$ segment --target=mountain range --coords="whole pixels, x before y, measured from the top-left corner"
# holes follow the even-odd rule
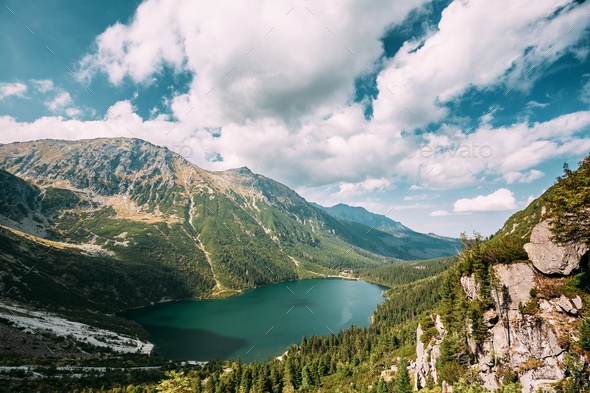
[[[344,269],[369,269],[399,260],[414,260],[454,255],[458,240],[417,233],[390,219],[344,205],[326,210],[310,203],[283,184],[252,172],[246,167],[219,172],[206,171],[167,149],[138,139],[116,138],[77,141],[47,140],[0,145],[0,260],[3,270],[14,272],[1,277],[3,291],[11,290],[12,298],[47,306],[64,307],[58,299],[32,290],[33,281],[42,280],[47,293],[72,292],[67,301],[87,309],[89,294],[97,305],[89,308],[111,312],[170,299],[193,299],[231,296],[245,289],[288,280],[329,275]],[[34,274],[24,274],[32,267]]]

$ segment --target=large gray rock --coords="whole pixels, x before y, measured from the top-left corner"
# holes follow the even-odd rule
[[[526,304],[530,299],[530,290],[535,287],[535,270],[527,263],[514,263],[510,264],[499,264],[494,266],[495,273],[499,280],[499,284],[508,288],[508,301],[504,305],[504,300],[500,294],[493,290],[492,293],[494,300],[499,299],[501,308],[507,308],[510,310],[518,310],[519,303]]]
[[[416,361],[415,380],[414,389],[417,390],[426,385],[426,377],[428,370],[428,364],[426,359],[426,355],[424,349],[424,345],[421,340],[423,332],[419,323],[418,325],[417,330],[417,339],[416,352],[417,356]]]
[[[545,274],[551,274],[568,275],[573,271],[579,268],[581,259],[588,251],[588,246],[583,243],[568,243],[562,246],[554,244],[551,240],[552,234],[549,228],[551,224],[549,220],[545,220],[536,225],[533,229],[531,235],[530,242],[524,246],[529,258],[537,269]]]

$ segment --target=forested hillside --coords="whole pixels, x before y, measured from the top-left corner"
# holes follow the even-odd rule
[[[388,298],[374,313],[374,323],[367,329],[354,328],[333,335],[304,339],[301,345],[292,347],[280,362],[276,360],[262,365],[232,367],[228,377],[220,373],[216,386],[209,378],[204,388],[194,374],[171,376],[179,382],[184,381],[195,389],[218,389],[223,392],[246,391],[253,385],[255,391],[335,391],[412,392],[411,381],[423,392],[440,392],[443,385],[453,385],[453,392],[524,392],[541,391],[574,392],[588,391],[590,383],[586,359],[590,354],[590,325],[585,318],[590,291],[590,273],[587,256],[580,254],[573,273],[543,274],[544,267],[534,255],[531,241],[538,241],[539,223],[548,218],[556,222],[547,241],[559,243],[554,247],[569,247],[589,240],[585,219],[590,203],[590,160],[586,159],[576,171],[566,171],[553,187],[524,211],[517,213],[509,219],[503,230],[487,242],[480,236],[462,236],[462,250],[458,261],[414,262],[364,271],[363,276],[370,280],[395,285],[387,292]],[[414,359],[415,378],[408,377],[406,362]],[[575,250],[588,250],[580,245]],[[416,342],[416,328],[420,339]]]
[[[432,310],[441,307],[441,293],[442,277],[440,273],[455,262],[453,257],[445,260],[436,260],[405,262],[398,265],[379,268],[367,272],[373,280],[393,286],[386,294],[387,300],[379,305],[373,316],[373,323],[367,328],[354,327],[322,336],[303,337],[301,343],[292,345],[282,357],[262,363],[244,364],[238,359],[226,361],[211,361],[203,367],[186,364],[182,367],[179,362],[170,363],[158,358],[151,360],[151,364],[165,366],[156,370],[139,372],[133,377],[122,373],[112,377],[97,374],[78,379],[63,373],[58,376],[40,381],[22,379],[20,389],[46,388],[51,386],[65,390],[87,392],[100,390],[102,386],[106,392],[155,392],[158,385],[169,387],[170,391],[204,392],[314,392],[321,388],[322,392],[355,392],[359,391],[398,392],[411,392],[411,374],[406,370],[395,373],[391,368],[401,370],[415,358],[416,335],[415,330],[420,320]],[[134,358],[134,364],[148,364],[145,358]],[[76,367],[86,364],[106,364],[98,361],[93,362],[76,362]],[[13,359],[11,364],[23,364],[26,359]],[[166,369],[174,371],[167,380],[163,374]],[[165,380],[162,384],[154,383],[158,377]],[[184,386],[187,390],[174,390],[180,386]],[[427,269],[415,269],[424,265]]]

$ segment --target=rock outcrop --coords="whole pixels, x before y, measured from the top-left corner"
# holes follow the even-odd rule
[[[571,242],[564,245],[557,245],[551,241],[552,234],[550,230],[551,223],[548,219],[536,225],[532,231],[529,243],[524,246],[529,258],[537,269],[545,274],[552,275],[568,275],[580,267],[580,263],[583,257],[588,251],[588,246],[583,243],[575,243]]]
[[[425,345],[421,340],[423,333],[420,324],[417,329],[417,345],[416,349],[417,357],[415,364],[414,377],[414,388],[419,389],[426,386],[427,378],[429,374],[433,376],[435,383],[438,383],[438,374],[435,365],[436,361],[440,355],[440,346],[446,333],[439,315],[437,314],[434,325],[438,332],[438,334],[434,337]]]
[[[476,283],[475,278],[473,274],[469,275],[466,275],[461,277],[460,281],[463,288],[469,300],[473,300],[476,298],[480,287],[478,283]]]
[[[518,311],[519,304],[524,304],[530,300],[530,291],[535,285],[535,279],[536,273],[533,267],[527,263],[514,263],[510,264],[498,264],[493,267],[496,277],[500,280],[497,289],[492,289],[492,296],[500,309],[511,312]],[[511,313],[507,315],[511,318],[514,316]]]
[[[475,357],[477,371],[484,386],[491,390],[499,387],[502,379],[497,376],[498,369],[509,367],[518,373],[520,382],[524,387],[523,392],[532,393],[539,387],[543,388],[564,378],[565,374],[564,363],[568,342],[577,340],[575,326],[577,322],[576,316],[583,305],[581,299],[577,296],[571,299],[563,295],[552,299],[531,299],[531,290],[535,285],[537,273],[529,263],[495,264],[494,269],[498,281],[491,293],[494,308],[484,313],[484,324],[489,328],[486,339],[478,345],[470,340],[469,344]],[[466,276],[461,281],[468,298],[473,292],[473,284]],[[536,311],[530,313],[522,312],[521,308],[531,302],[537,302]]]

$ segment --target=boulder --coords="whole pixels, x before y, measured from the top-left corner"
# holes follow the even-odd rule
[[[577,314],[577,310],[569,299],[563,295],[560,295],[562,296],[555,301],[556,305],[560,307],[561,309],[567,313],[572,314]]]
[[[414,386],[414,390],[418,390],[426,385],[426,376],[428,372],[428,366],[427,357],[424,345],[420,339],[423,333],[420,324],[418,324],[417,331],[417,339],[416,354],[417,354],[415,371]]]
[[[583,243],[576,243],[572,242],[561,245],[554,244],[551,240],[552,234],[549,228],[551,224],[549,220],[545,220],[536,225],[533,229],[531,235],[530,242],[524,246],[529,258],[537,269],[545,274],[551,274],[568,275],[573,271],[579,268],[581,259],[588,251],[588,246]]]
[[[573,302],[577,309],[580,310],[582,309],[583,305],[582,298],[581,300],[580,296],[576,296],[576,297],[572,299]]]
[[[426,386],[427,379],[429,374],[433,376],[435,383],[438,383],[438,374],[435,365],[436,361],[440,355],[440,346],[446,332],[439,316],[437,314],[435,325],[440,335],[434,338],[434,343],[423,344],[420,339],[423,333],[420,325],[418,325],[417,330],[416,360],[414,369],[409,369],[409,371],[414,373],[414,388],[417,390]]]

